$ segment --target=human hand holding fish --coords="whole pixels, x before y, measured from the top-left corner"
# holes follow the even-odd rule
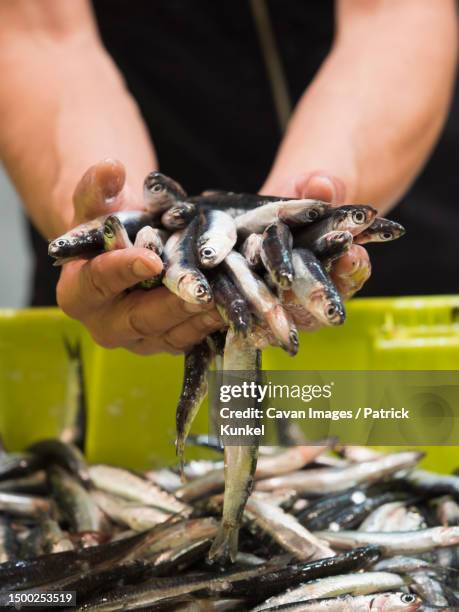
[[[89,260],[70,257],[63,267],[57,290],[58,303],[68,315],[81,321],[99,344],[107,348],[124,347],[136,353],[147,354],[158,352],[180,352],[197,343],[221,325],[220,316],[208,305],[188,304],[163,286],[149,292],[140,291],[126,292],[130,287],[162,273],[163,263],[157,254],[148,249],[133,247],[100,254]],[[126,183],[124,166],[119,162],[112,160],[105,160],[89,168],[77,185],[74,196],[75,216],[73,225],[90,221],[100,215],[123,211],[138,210],[142,208],[142,201]]]

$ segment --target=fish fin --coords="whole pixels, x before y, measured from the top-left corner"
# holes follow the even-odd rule
[[[210,562],[217,562],[221,564],[226,564],[229,560],[234,563],[235,562],[238,550],[238,545],[239,527],[229,526],[222,523],[219,528],[219,529],[208,554],[208,558]]]

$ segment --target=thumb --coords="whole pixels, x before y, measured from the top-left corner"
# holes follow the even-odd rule
[[[117,160],[111,159],[106,159],[95,164],[88,169],[78,183],[73,196],[73,200],[75,211],[75,220],[78,222],[83,222],[94,218],[101,215],[109,213],[113,210],[118,210],[121,206],[121,193],[125,184],[126,174],[125,169],[123,164]]]
[[[324,171],[314,171],[296,179],[295,184],[295,191],[298,197],[315,199],[337,204],[345,202],[346,190],[344,182],[340,179]]]

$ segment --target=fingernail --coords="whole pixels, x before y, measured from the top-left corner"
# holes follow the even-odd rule
[[[305,184],[304,191],[304,196],[308,198],[320,200],[332,203],[336,201],[337,195],[336,187],[334,181],[329,176],[323,175],[312,175]]]
[[[156,261],[154,266],[152,260],[150,265],[143,259],[139,258],[134,261],[132,268],[135,275],[140,278],[145,279],[158,273]]]

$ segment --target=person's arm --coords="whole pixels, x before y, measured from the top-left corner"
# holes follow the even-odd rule
[[[457,20],[455,0],[336,0],[336,35],[332,50],[312,83],[305,92],[294,113],[272,169],[262,191],[287,196],[309,196],[341,202],[371,203],[384,213],[401,198],[421,170],[439,135],[447,115],[455,77],[457,54]]]
[[[45,238],[57,237],[78,222],[121,208],[139,208],[142,203],[142,186],[145,175],[156,167],[156,159],[141,116],[118,71],[100,42],[89,2],[85,0],[1,0],[0,6],[0,155],[32,219]],[[124,289],[161,271],[162,263],[154,254],[144,249],[129,249],[101,255],[89,262],[75,261],[64,266],[58,288],[58,302],[67,313],[83,322],[99,343],[107,347],[124,346],[138,352],[178,351],[188,347],[218,327],[220,319],[215,313],[198,314],[166,290],[160,289],[149,293],[135,292],[125,295]],[[106,162],[94,167],[79,184],[73,205],[73,193],[79,180],[88,167],[103,158],[118,158],[126,165],[127,179],[120,163]]]

